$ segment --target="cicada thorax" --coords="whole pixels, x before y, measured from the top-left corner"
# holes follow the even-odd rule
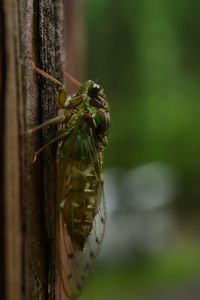
[[[91,98],[90,100],[90,104],[93,108],[92,109],[93,113],[89,111],[90,112],[86,111],[84,115],[84,118],[88,125],[91,129],[95,140],[96,146],[100,155],[100,157],[103,157],[103,153],[104,149],[107,144],[107,137],[110,126],[110,116],[109,109],[105,95],[103,94],[105,98],[104,99],[101,95],[101,99],[104,104],[106,103],[106,107],[100,106],[99,99],[98,102],[96,98]],[[102,162],[102,159],[99,160]]]

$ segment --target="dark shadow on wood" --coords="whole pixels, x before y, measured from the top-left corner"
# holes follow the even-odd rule
[[[3,173],[4,165],[3,154],[3,150],[4,130],[5,132],[4,125],[4,115],[5,111],[4,106],[5,92],[6,70],[6,66],[5,62],[6,62],[5,39],[5,31],[4,14],[2,1],[0,1],[0,134],[1,132],[0,139],[0,194],[0,298],[5,300],[5,244],[4,235],[5,229],[4,224],[5,226],[4,211],[4,200],[3,196],[4,194]]]

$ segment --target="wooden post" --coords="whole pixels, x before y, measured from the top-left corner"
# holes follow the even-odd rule
[[[18,102],[21,89],[18,85],[17,76],[18,78],[18,68],[16,58],[19,55],[17,21],[16,7],[12,0],[4,1],[1,6],[2,26],[2,34],[3,40],[1,44],[2,49],[1,54],[1,77],[2,83],[1,94],[2,120],[1,118],[2,126],[2,153],[3,187],[2,203],[3,209],[3,223],[4,250],[4,257],[0,258],[4,260],[4,298],[9,300],[14,299],[18,300],[21,299],[22,273],[22,263],[21,232],[21,219],[20,186],[20,160],[19,162],[20,148],[18,111],[19,109]]]
[[[55,299],[54,289],[55,273],[55,195],[56,178],[55,157],[56,148],[52,146],[33,166],[32,161],[34,151],[49,139],[55,135],[55,127],[29,137],[26,133],[27,129],[36,126],[44,120],[56,115],[55,95],[56,89],[53,84],[33,73],[31,67],[33,59],[43,69],[62,81],[62,34],[63,30],[62,1],[44,0],[37,1],[29,0],[2,0],[0,10],[1,34],[0,69],[1,83],[0,87],[1,107],[1,118],[0,122],[2,149],[0,153],[1,175],[1,221],[0,237],[4,246],[1,250],[1,273],[2,299],[10,300],[33,299]]]

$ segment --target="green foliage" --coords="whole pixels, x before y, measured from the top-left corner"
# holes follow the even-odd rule
[[[144,1],[86,0],[86,6],[88,37],[88,68],[89,77],[98,79],[105,87],[106,92],[110,100],[112,123],[109,146],[106,152],[107,166],[119,166],[131,168],[139,164],[154,160],[164,161],[172,164],[176,167],[185,186],[186,196],[191,198],[190,203],[199,199],[199,189],[196,183],[200,173],[199,151],[200,147],[199,133],[200,129],[199,120],[200,104],[199,100],[200,92],[199,84],[200,74],[200,62],[199,58],[200,42],[200,33],[198,29],[200,24],[198,9],[200,5],[195,1],[165,0]],[[184,194],[179,197],[184,199]]]
[[[195,280],[200,274],[200,268],[198,262],[200,258],[200,246],[199,241],[191,241],[186,245],[185,243],[181,243],[156,257],[150,257],[147,259],[137,263],[134,262],[124,265],[120,268],[116,268],[107,270],[103,269],[99,269],[99,272],[96,272],[92,282],[89,285],[89,287],[82,296],[80,300],[97,299],[95,300],[106,299],[133,299],[138,296],[145,295],[151,296],[151,294],[160,290],[171,290],[182,282],[183,285],[186,282]]]

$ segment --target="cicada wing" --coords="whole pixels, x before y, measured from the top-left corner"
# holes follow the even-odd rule
[[[59,285],[60,295],[64,295],[62,299],[76,299],[81,293],[94,266],[97,257],[101,247],[104,233],[106,212],[103,187],[102,170],[102,162],[98,153],[93,136],[86,131],[74,130],[68,138],[60,148],[58,156],[58,220],[58,251],[57,256],[59,280]],[[76,218],[80,215],[80,220]],[[79,204],[79,208],[75,207]]]

